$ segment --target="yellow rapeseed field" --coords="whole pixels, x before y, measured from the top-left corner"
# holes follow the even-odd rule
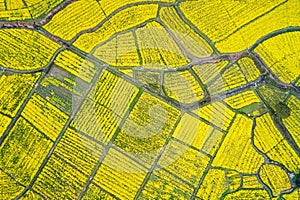
[[[238,65],[234,64],[228,68],[213,82],[208,87],[208,92],[211,94],[216,94],[221,92],[225,92],[229,90],[234,89],[241,86],[246,85],[247,82],[243,73],[239,67]]]
[[[225,191],[227,191],[229,186],[228,182],[226,179],[226,173],[224,170],[214,169],[210,169],[207,174],[206,174],[202,183],[197,193],[197,197],[198,197],[201,199],[219,199]]]
[[[205,142],[210,136],[214,130],[213,127],[212,127],[189,114],[184,114],[176,128],[173,134],[174,138],[178,139],[188,145],[190,145],[197,148],[198,149],[202,149],[203,146]]]
[[[91,33],[86,33],[82,35],[75,41],[74,45],[80,49],[84,51],[89,52],[95,47],[106,40],[110,38],[114,34],[128,29],[140,24],[145,21],[156,17],[158,6],[154,4],[150,4],[148,5],[143,5],[130,7],[126,9],[119,12],[111,18],[106,21],[100,28],[95,31]]]
[[[299,75],[300,71],[299,66],[300,62],[299,59],[300,54],[299,51],[299,47],[297,44],[300,39],[300,32],[291,32],[289,33],[281,34],[267,40],[261,43],[254,51],[259,54],[267,65],[274,74],[279,77],[280,80],[284,82],[289,83],[296,79]]]
[[[117,0],[113,1],[109,0],[102,0],[99,3],[104,11],[105,11],[106,15],[110,15],[111,14],[118,9],[122,8],[127,7],[130,5],[134,5],[143,3],[144,2],[146,1],[142,0]],[[148,0],[147,3],[151,3],[158,2],[168,3],[175,2],[175,0]]]
[[[123,125],[122,130],[117,137],[114,144],[123,149],[130,155],[137,159],[142,163],[148,167],[150,167],[153,163],[159,154],[163,146],[176,123],[180,115],[180,111],[172,107],[168,104],[153,96],[149,94],[144,92],[141,96]]]
[[[263,189],[251,189],[247,190],[240,190],[234,193],[233,193],[226,195],[224,199],[228,200],[235,199],[269,199],[269,195],[267,191]]]
[[[62,0],[25,0],[29,12],[31,17],[33,18],[37,18],[38,19],[42,17],[46,14],[48,13],[58,6],[64,1]]]
[[[5,66],[8,68],[22,70],[32,70],[42,68],[46,66],[55,52],[60,46],[46,37],[35,31],[23,29],[0,29],[0,48],[1,54],[0,65]]]
[[[22,111],[22,116],[27,120],[40,131],[43,133],[52,140],[55,141],[58,135],[59,135],[63,128],[68,118],[68,116],[62,112],[57,108],[38,95],[36,94],[35,94],[26,105],[23,112]]]
[[[9,117],[5,116],[2,114],[0,114],[0,137],[2,137],[2,136],[6,130],[9,125],[11,121],[11,119]]]
[[[238,64],[246,80],[249,82],[256,80],[260,75],[260,72],[252,59],[248,57],[245,57],[239,60],[238,59]]]
[[[188,199],[191,195],[193,192],[194,188],[174,175],[173,175],[162,169],[156,169],[151,175],[145,187],[142,191],[140,195],[140,199],[148,199],[146,198],[155,199],[155,198],[162,199]]]
[[[252,120],[242,115],[237,115],[237,116],[232,125],[232,126],[222,144],[215,158],[212,163],[213,166],[218,166],[230,169],[234,169],[240,172],[249,173],[255,173],[258,169],[260,165],[264,162],[264,158],[257,152],[252,147],[250,138],[252,125]]]
[[[85,136],[75,130],[68,128],[62,138],[60,142],[54,152],[58,156],[64,158],[64,160],[68,162],[79,170],[87,176],[90,175],[98,160],[100,158],[103,151],[103,146],[98,143],[91,141]]]
[[[181,9],[186,16],[195,26],[209,37],[212,41],[216,42],[224,39],[232,34],[242,26],[244,26],[250,21],[256,18],[265,13],[277,5],[283,2],[283,0],[279,0],[264,2],[258,2],[253,0],[245,2],[235,1],[225,0],[227,1],[213,1],[198,0],[194,1],[187,1],[179,5]],[[221,51],[228,50],[225,48],[220,48]],[[214,9],[218,13],[212,12]],[[227,46],[230,48],[230,45]],[[246,33],[246,31],[242,33]]]
[[[291,110],[291,113],[289,117],[284,119],[283,120],[287,129],[288,129],[291,135],[298,145],[300,142],[300,138],[299,134],[300,128],[298,125],[298,123],[300,119],[300,99],[293,95],[288,99],[287,104]]]
[[[173,134],[173,137],[179,140],[189,146],[192,146],[212,156],[213,156],[220,143],[222,139],[223,133],[213,128],[213,127],[206,123],[194,117],[189,114],[185,114],[181,119],[175,130]]]
[[[10,174],[15,174],[16,178],[15,180],[25,185],[29,184],[32,179],[42,163],[43,160],[46,156],[52,145],[52,142],[35,128],[26,120],[20,117],[16,124],[9,134],[6,142],[2,145],[0,149],[1,155],[0,165],[1,169],[5,171]]]
[[[198,185],[198,181],[202,177],[203,173],[207,166],[210,160],[210,158],[198,151],[175,141],[171,141],[167,146],[164,152],[158,162],[158,166],[164,169],[173,174],[176,174],[176,176],[190,184],[195,187]]]
[[[264,152],[268,152],[276,146],[279,142],[283,140],[283,136],[277,128],[273,123],[271,116],[268,114],[266,114],[256,119],[256,126],[255,128],[253,141],[255,146],[260,149],[260,151]]]
[[[92,79],[95,74],[97,69],[95,65],[91,62],[85,59],[70,51],[66,50],[65,50],[58,55],[55,60],[54,63],[58,66],[87,82],[91,82]]]
[[[217,101],[200,108],[194,111],[193,112],[209,122],[226,131],[227,129],[230,125],[235,115],[236,114],[222,103]]]
[[[18,184],[14,179],[4,172],[2,171],[0,171],[0,176],[1,192],[1,198],[9,199],[10,198],[13,196],[17,196],[22,190],[23,192],[24,187]]]
[[[101,199],[114,200],[115,198],[111,195],[106,192],[105,192],[100,188],[95,185],[96,184],[91,184],[88,189],[85,196],[84,195],[83,200],[87,200],[99,198]]]
[[[89,97],[84,101],[82,105],[71,126],[79,130],[93,138],[104,143],[108,143],[113,136],[126,112],[128,110],[131,103],[137,94],[139,90],[133,85],[119,77],[105,70],[102,73],[98,81],[92,89],[93,90],[89,93]],[[101,117],[105,115],[105,118]]]
[[[224,101],[233,108],[235,109],[239,109],[254,103],[258,103],[261,102],[257,95],[256,94],[253,90],[249,90],[229,97],[224,100]]]
[[[97,1],[85,0],[81,0],[75,2],[71,4],[65,9],[54,16],[52,20],[44,26],[45,29],[54,34],[66,40],[70,40],[74,38],[78,33],[84,30],[95,27],[98,24],[105,19],[105,14],[102,9],[98,4]],[[76,23],[73,21],[76,20]]]
[[[288,176],[285,170],[283,169],[279,166],[272,164],[265,164],[267,165],[263,165],[260,169],[259,175],[262,181],[271,189],[274,196],[278,196],[282,191],[287,190],[291,188],[291,184]]]
[[[282,195],[284,199],[289,200],[293,200],[299,198],[300,193],[299,188],[290,193]]]
[[[247,189],[257,189],[261,188],[261,189],[263,188],[262,184],[258,181],[258,177],[254,175],[246,175],[244,176],[243,177],[243,181],[242,188]]]
[[[23,0],[7,0],[6,2],[6,6],[8,10],[16,10],[24,7],[24,5],[22,1]]]
[[[141,55],[144,66],[152,66],[156,67],[161,64],[162,68],[175,67],[182,66],[188,63],[186,57],[176,43],[168,33],[159,23],[155,22],[151,22],[136,31],[138,45]]]
[[[281,163],[289,170],[295,173],[298,173],[299,170],[300,160],[299,156],[297,155],[295,151],[287,141],[284,140],[279,143],[272,149],[268,152],[266,154],[269,158],[273,160]]]
[[[225,68],[227,66],[228,62],[224,60],[223,61],[215,63],[209,63],[201,65],[197,65],[193,66],[193,69],[198,76],[204,84],[207,84],[220,74],[221,70]]]
[[[141,62],[140,59],[141,59],[138,54],[138,48],[134,37],[134,33],[130,32],[118,35],[104,44],[96,48],[93,54],[96,57],[112,66],[116,66],[135,67],[140,66]]]
[[[39,73],[31,75],[32,74],[14,74],[9,76],[3,75],[0,78],[1,91],[0,96],[0,106],[1,112],[8,115],[12,117],[14,117],[29,94],[32,89],[34,88],[35,84],[38,79],[40,75],[40,73]]]
[[[241,51],[250,47],[257,41],[261,38],[275,31],[285,28],[295,26],[299,26],[299,11],[300,5],[298,0],[281,1],[275,0],[277,1],[262,1],[258,3],[256,1],[251,1],[258,6],[262,7],[258,10],[261,10],[265,8],[259,4],[272,4],[265,13],[256,18],[252,21],[248,18],[247,22],[251,21],[251,23],[246,24],[243,26],[237,27],[236,31],[232,32],[230,36],[216,43],[216,48],[223,52],[236,52]],[[247,5],[248,9],[252,7]],[[246,16],[248,17],[252,16],[247,14]],[[272,50],[276,51],[276,47]],[[253,9],[254,12],[258,9]]]
[[[62,158],[52,155],[48,163],[42,171],[33,187],[35,191],[49,199],[57,198],[62,199],[69,198],[74,199],[78,197],[84,185],[87,180],[87,177],[81,173],[68,163]],[[49,184],[53,186],[56,189],[48,190]]]
[[[118,151],[113,149],[111,149],[100,167],[95,177],[95,182],[102,188],[112,193],[121,199],[133,199],[135,195],[143,181],[147,173],[147,170],[136,162]]]
[[[11,21],[33,20],[47,14],[53,9],[63,2],[63,0],[1,0],[0,3],[0,20]]]
[[[172,199],[219,200],[268,199],[277,200],[300,199],[299,181],[300,173],[300,125],[300,65],[299,61],[300,19],[300,0],[276,0],[268,1],[246,0],[93,0],[0,0],[0,199],[19,199],[24,200],[47,199],[78,199],[163,200]]]
[[[160,18],[164,24],[166,24],[168,29],[173,32],[173,33],[186,50],[194,56],[201,57],[206,57],[210,56],[213,52],[211,47],[206,40],[205,40],[194,31],[189,25],[184,22],[176,12],[176,10],[172,7],[165,7],[160,10]]]
[[[198,81],[195,78],[187,69],[186,71],[178,72],[173,72],[165,73],[164,76],[164,85],[163,83],[164,90],[167,96],[176,100],[183,103],[193,103],[200,100],[205,97],[204,96],[204,92]]]

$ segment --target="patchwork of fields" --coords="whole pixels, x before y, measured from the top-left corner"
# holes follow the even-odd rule
[[[299,0],[245,1],[219,0],[212,1],[198,0],[0,0],[0,199],[92,199],[194,199],[198,200],[237,199],[278,199],[295,200],[300,198],[300,4]]]

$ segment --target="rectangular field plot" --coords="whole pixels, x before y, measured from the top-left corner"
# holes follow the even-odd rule
[[[96,74],[97,68],[95,65],[86,58],[84,58],[70,51],[66,50],[60,53],[56,58],[54,62],[55,64],[70,73],[86,82],[90,83],[95,74]]]
[[[255,189],[262,188],[263,188],[262,184],[259,182],[257,176],[253,175],[252,176],[248,175],[247,176],[243,176],[243,181],[242,188],[248,189],[257,188]]]
[[[166,146],[166,148],[158,162],[158,168],[160,169],[162,168],[166,170],[195,187],[197,186],[210,160],[210,158],[196,150],[182,144],[173,140]]]
[[[238,60],[238,64],[245,77],[245,78],[248,82],[256,80],[260,75],[260,71],[259,70],[252,59],[248,57],[241,58],[243,59]]]
[[[122,118],[108,109],[104,106],[98,103],[92,101],[87,98],[83,103],[80,110],[71,124],[71,127],[86,134],[96,140],[101,142],[105,144],[109,142],[118,128],[121,122]]]
[[[220,198],[224,192],[236,189],[240,186],[241,182],[241,179],[236,172],[230,171],[226,171],[218,169],[210,169],[207,174],[206,173],[203,181],[197,193],[197,197],[201,199],[220,199]]]
[[[239,93],[235,95],[229,97],[224,100],[228,105],[235,109],[240,109],[247,106],[252,105],[250,104],[260,103],[261,101],[254,91],[252,90],[247,90],[247,91]]]
[[[5,132],[11,121],[11,118],[8,117],[2,114],[0,114],[0,138],[1,138],[4,132]]]
[[[205,141],[213,131],[213,127],[211,127],[207,124],[194,117],[189,114],[184,114],[176,128],[172,136],[177,139],[187,144],[197,148],[200,149],[203,145]]]
[[[25,185],[29,184],[32,179],[46,156],[50,150],[53,143],[41,133],[36,130],[30,123],[23,118],[19,118],[19,119],[5,141],[0,150],[1,154],[0,164],[0,168],[16,177],[16,180]]]
[[[5,1],[7,0],[0,0],[0,11],[6,10],[5,9]]]
[[[203,151],[208,154],[213,155],[219,144],[222,138],[223,134],[222,132],[216,130],[212,127],[206,123],[188,114],[185,114],[181,119],[175,130],[173,134],[173,137],[179,140],[189,146],[192,146],[198,149]]]
[[[224,133],[223,133],[220,131],[215,129],[209,136],[204,143],[202,148],[201,150],[206,153],[212,156],[216,154],[215,153],[219,148],[220,145],[223,140]]]
[[[188,59],[176,43],[163,26],[156,22],[152,22],[147,24],[143,27],[136,30],[137,39],[138,47],[139,47],[143,63],[143,65],[150,67],[159,67],[161,68],[182,66],[188,63]]]
[[[158,170],[156,170],[152,173],[147,182],[145,186],[141,192],[138,198],[139,199],[190,199],[194,190],[193,187],[174,176],[162,169]]]
[[[264,158],[260,154],[256,152],[252,146],[251,140],[252,120],[248,118],[243,115],[237,115],[223,142],[212,163],[212,166],[218,166],[239,171],[239,172],[250,173],[255,173],[259,167],[264,162]]]
[[[164,81],[163,88],[165,93],[171,98],[183,103],[193,103],[200,100],[205,97],[204,96],[204,91],[200,84],[196,79],[188,70],[181,72],[170,72],[164,73]]]
[[[75,130],[69,128],[64,134],[61,140],[55,149],[54,154],[62,158],[67,162],[74,166],[79,170],[86,175],[90,175],[97,162],[100,158],[103,150],[103,146],[97,143],[82,135]]]
[[[7,10],[14,10],[14,9],[16,10],[24,7],[24,5],[22,1],[23,0],[6,0],[6,4]]]
[[[117,76],[105,70],[102,73],[99,79],[92,89],[87,98],[84,102],[72,123],[71,126],[80,131],[86,134],[103,143],[109,142],[118,128],[122,119],[127,111],[130,107],[132,102],[137,95],[139,91],[136,87],[128,82]]]
[[[143,93],[134,107],[129,116],[122,127],[121,131],[116,138],[113,144],[126,152],[130,155],[141,161],[145,165],[150,168],[154,161],[158,155],[166,140],[168,136],[171,132],[177,121],[180,115],[180,111],[151,95],[147,93]]]
[[[256,126],[254,132],[254,136],[253,141],[255,146],[261,151],[265,153],[269,152],[271,150],[279,143],[284,139],[282,135],[275,125],[274,122],[269,114],[266,114],[256,119]]]
[[[108,153],[98,171],[95,177],[94,182],[102,188],[107,191],[114,194],[117,198],[124,199],[133,199],[135,195],[139,189],[147,173],[147,169],[143,167],[134,161],[123,154],[111,148]]]
[[[71,86],[75,83],[68,83],[72,81],[71,80],[67,81],[67,80],[63,81],[63,82],[53,77],[46,77],[39,86],[37,90],[37,93],[43,98],[56,107],[60,110],[69,115],[71,115],[73,107],[75,107],[75,105],[73,105],[73,96],[75,99],[75,94],[72,93],[73,88]]]
[[[110,65],[114,66],[118,66],[135,67],[140,65],[141,61],[139,57],[135,39],[133,33],[131,32],[127,32],[129,33],[119,34],[117,35],[110,40],[96,48],[93,53],[93,55],[103,61],[108,63]]]
[[[2,52],[0,62],[1,65],[11,69],[24,70],[30,70],[42,68],[46,66],[49,62],[51,58],[56,51],[60,46],[51,40],[36,31],[29,30],[23,29],[0,29],[0,51]]]
[[[36,94],[30,99],[30,100],[25,107],[21,115],[27,120],[36,128],[43,133],[52,140],[55,141],[58,135],[59,135],[63,128],[68,118],[69,117],[57,108],[48,102],[40,96]]]
[[[15,180],[8,175],[2,171],[0,171],[0,184],[1,186],[0,195],[2,199],[10,199],[13,197],[15,197],[21,193],[25,188],[17,183]]]
[[[48,76],[46,76],[38,86],[36,91],[42,98],[46,100],[53,105],[66,114],[69,115],[73,112],[80,101],[80,99],[86,91],[88,87],[88,83],[68,72],[57,66],[53,65],[50,70]]]
[[[1,91],[0,94],[0,112],[1,112],[8,115],[12,117],[14,117],[21,106],[30,92],[33,88],[40,75],[40,73],[32,75],[28,74],[25,74],[21,75],[17,74],[8,76],[3,74],[0,78]]]
[[[85,195],[82,199],[85,200],[98,199],[113,200],[118,199],[105,192],[94,184],[91,184],[88,189]]]
[[[88,178],[82,174],[78,171],[72,166],[64,160],[53,155],[52,155],[40,174],[39,175],[34,185],[33,184],[33,189],[41,194],[48,199],[77,199],[79,196]]]

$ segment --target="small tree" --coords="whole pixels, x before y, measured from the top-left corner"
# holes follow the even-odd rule
[[[289,117],[291,113],[291,109],[284,103],[283,102],[279,102],[279,103],[275,105],[276,115],[279,116],[279,117],[284,119]]]

